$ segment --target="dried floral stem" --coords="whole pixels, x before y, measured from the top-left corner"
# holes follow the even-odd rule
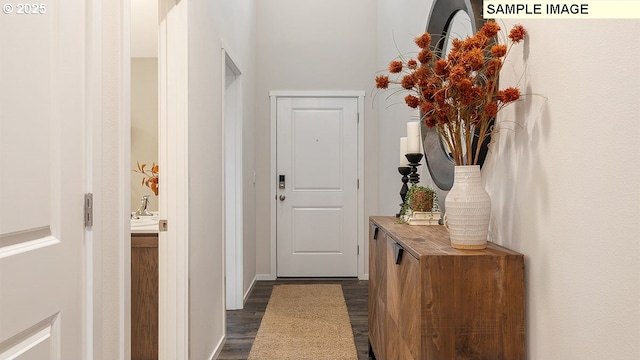
[[[500,44],[497,36],[501,28],[494,21],[489,21],[473,36],[463,40],[454,39],[449,53],[446,58],[437,58],[438,51],[430,48],[431,35],[426,33],[416,38],[415,42],[421,50],[415,59],[408,59],[403,55],[389,64],[388,71],[398,77],[392,80],[387,76],[376,76],[376,86],[381,89],[387,89],[390,84],[401,85],[393,93],[400,91],[408,91],[405,101],[409,107],[421,110],[421,119],[427,127],[435,127],[457,165],[472,165],[478,163],[482,145],[494,133],[493,126],[498,112],[506,105],[518,99],[521,95],[517,88],[498,89],[498,76],[503,64],[503,59],[510,51],[513,45],[523,40],[526,34],[525,28],[518,25],[513,28],[508,36],[511,41],[508,46]]]
[[[157,197],[159,189],[158,184],[158,177],[159,167],[154,163],[152,164],[151,169],[146,169],[147,164],[141,164],[137,161],[137,169],[132,170],[135,172],[144,175],[141,181],[141,185],[148,187],[153,191]]]

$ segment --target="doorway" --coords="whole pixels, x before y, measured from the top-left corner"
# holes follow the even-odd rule
[[[273,181],[272,258],[276,277],[355,277],[364,273],[364,254],[362,221],[363,207],[363,183],[362,132],[359,118],[364,94],[356,92],[330,93],[299,93],[289,94],[272,92],[272,177]]]
[[[225,260],[226,276],[225,280],[226,294],[226,310],[243,309],[243,186],[242,181],[243,177],[242,156],[243,121],[242,112],[242,85],[241,72],[228,50],[223,48],[222,55],[223,72],[225,81],[222,91],[224,139],[224,179],[225,229],[224,233],[225,241]]]

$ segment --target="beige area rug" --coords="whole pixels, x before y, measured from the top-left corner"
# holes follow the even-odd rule
[[[357,354],[347,309],[342,290],[341,285],[337,284],[319,284],[317,285],[275,285],[249,356],[248,360],[302,360],[306,359],[321,360],[334,360],[349,359],[357,360]]]

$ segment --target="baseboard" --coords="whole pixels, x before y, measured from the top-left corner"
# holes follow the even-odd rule
[[[226,341],[226,336],[223,336],[218,343],[211,356],[210,359],[213,360],[217,359],[217,358],[220,354],[223,348]]]
[[[273,275],[269,274],[258,274],[254,279],[252,286],[252,288],[255,283],[255,281],[273,281],[277,279],[277,277]],[[368,273],[363,275],[358,277],[359,280],[369,280],[369,275]],[[247,296],[249,292],[248,291],[246,295],[245,293],[245,301]]]
[[[252,282],[247,290],[244,295],[243,300],[243,305],[245,304],[257,280],[257,275],[253,278]]]
[[[276,280],[277,277],[275,275],[269,274],[259,274],[255,276],[258,281],[272,281]]]

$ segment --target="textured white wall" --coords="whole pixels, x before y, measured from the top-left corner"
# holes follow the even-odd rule
[[[256,213],[265,215],[256,217],[256,225],[259,236],[257,240],[257,274],[275,274],[270,265],[270,223],[269,214],[271,202],[270,195],[270,114],[269,91],[288,90],[365,90],[365,205],[367,216],[377,214],[377,111],[371,103],[371,91],[374,87],[374,74],[376,70],[376,11],[374,3],[368,0],[341,1],[337,0],[271,0],[258,2],[258,84],[256,96],[256,155],[257,185]]]
[[[640,164],[637,160],[640,149],[640,124],[637,120],[639,111],[640,73],[637,63],[640,46],[625,35],[640,31],[640,22],[627,20],[551,21],[523,21],[530,34],[529,39],[511,53],[500,80],[506,84],[518,84],[529,96],[500,115],[503,127],[482,171],[486,187],[492,198],[491,235],[494,241],[525,254],[526,261],[527,315],[527,346],[529,359],[640,359]],[[392,0],[379,0],[378,67],[382,70],[398,52],[390,39],[392,31],[400,51],[412,50],[411,38],[424,30],[431,1],[414,1],[398,3]],[[397,165],[397,140],[405,131],[404,124],[409,112],[403,104],[386,108],[391,101],[376,100],[380,113],[380,213],[389,214],[396,210],[398,179],[387,170]]]
[[[244,174],[253,174],[253,122],[255,101],[253,97],[255,45],[254,32],[254,0],[227,0],[221,1],[193,0],[189,3],[188,19],[189,23],[189,97],[188,101],[189,123],[189,241],[190,246],[189,351],[192,359],[210,359],[225,332],[224,325],[224,250],[222,213],[223,209],[222,156],[222,115],[221,90],[224,83],[221,59],[221,39],[235,57],[234,61],[241,68],[244,94],[243,118],[245,131]],[[255,248],[254,207],[247,207],[255,196],[252,181],[245,181],[244,197],[245,201],[244,233],[245,269],[245,275],[252,279],[255,274]]]

